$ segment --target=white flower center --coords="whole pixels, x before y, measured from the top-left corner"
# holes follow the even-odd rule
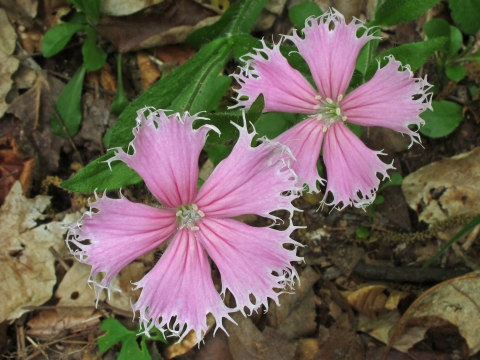
[[[190,205],[184,205],[179,207],[176,213],[176,216],[179,230],[180,230],[186,227],[190,228],[190,230],[195,231],[199,230],[199,227],[195,224],[203,217],[206,215],[200,210],[196,204],[192,204]]]
[[[336,102],[329,98],[323,99],[319,94],[314,99],[319,100],[318,104],[313,107],[316,112],[312,117],[316,117],[318,121],[323,120],[323,132],[326,132],[329,126],[337,121],[341,121],[345,122],[348,117],[343,115],[341,110],[340,103],[343,98],[343,95],[339,95]]]

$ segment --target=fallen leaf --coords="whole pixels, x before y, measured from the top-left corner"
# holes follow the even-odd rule
[[[128,0],[103,0],[101,3],[100,10],[103,15],[114,16],[124,16],[132,14],[140,11],[151,6],[164,2],[166,0],[134,0],[136,1]]]
[[[390,339],[388,347],[392,347],[392,343],[397,343],[397,338],[409,330],[409,325],[413,324],[428,328],[432,326],[438,326],[438,323],[447,322],[456,326],[460,334],[465,340],[468,346],[470,356],[476,354],[480,349],[480,330],[476,320],[480,318],[480,293],[478,290],[480,287],[480,273],[476,272],[446,281],[431,288],[420,296],[409,308],[403,315]]]
[[[349,276],[352,272],[356,265],[364,258],[365,252],[363,248],[356,246],[344,245],[346,246],[339,246],[334,249],[330,257],[331,261],[341,270],[344,275]]]
[[[144,92],[147,89],[160,78],[161,75],[156,64],[150,59],[146,53],[142,52],[137,52],[137,62],[141,77],[142,81],[142,88]]]
[[[299,338],[305,336],[313,335],[317,329],[314,293],[312,287],[320,279],[321,275],[317,273],[310,267],[306,267],[300,276],[300,285],[297,285],[294,293],[284,293],[279,296],[280,307],[273,303],[270,305],[267,314],[270,326],[279,329],[289,339]]]
[[[319,340],[314,338],[302,338],[297,341],[297,346],[294,359],[297,360],[316,360],[320,358]]]
[[[61,318],[55,309],[48,309],[38,312],[40,313],[27,322],[29,329],[27,329],[26,334],[34,338],[49,339],[62,335],[66,335],[67,331],[79,331],[84,330],[87,328],[98,328],[100,322],[99,318],[103,315],[101,311],[97,310],[89,317],[71,315]]]
[[[50,197],[40,195],[32,199],[27,199],[23,196],[21,184],[17,181],[12,188],[3,205],[0,209],[0,227],[2,231],[0,235],[0,256],[2,264],[2,270],[0,274],[0,322],[17,318],[27,311],[22,308],[28,306],[39,306],[51,298],[53,287],[56,283],[54,264],[55,259],[48,249],[52,246],[60,252],[65,248],[64,239],[64,234],[66,230],[61,222],[51,222],[47,224],[37,226],[37,220],[42,219],[42,213],[50,203]]]
[[[113,286],[121,290],[121,292],[112,292],[110,297],[105,301],[109,304],[115,307],[123,310],[132,312],[133,316],[132,306],[138,299],[140,295],[141,291],[133,291],[134,286],[133,283],[141,280],[148,270],[142,261],[136,261],[131,263],[121,271],[114,281]]]
[[[10,23],[4,9],[0,9],[0,62],[2,65],[0,68],[0,117],[2,117],[9,106],[6,102],[6,98],[13,85],[12,76],[19,67],[19,61],[12,55],[15,49],[17,37],[15,30]]]
[[[113,43],[116,48],[122,53],[134,50],[144,49],[164,45],[182,43],[190,33],[196,29],[210,24],[217,20],[218,16],[215,12],[204,7],[191,0],[179,0],[160,3],[140,12],[124,17],[119,18],[113,17],[103,17],[100,22],[96,27],[100,34]]]
[[[409,206],[419,214],[419,220],[431,224],[457,216],[472,213],[477,214],[480,200],[480,169],[478,165],[480,161],[480,146],[472,151],[438,161],[428,165],[407,176],[402,183],[402,190]]]
[[[237,312],[232,317],[238,326],[230,322],[225,325],[229,335],[228,341],[230,350],[234,360],[284,360],[293,359],[295,354],[295,345],[287,339],[283,333],[270,327],[266,327],[263,332],[260,332],[250,319]]]
[[[57,311],[61,319],[70,316],[88,318],[94,312],[96,303],[96,296],[92,285],[90,287],[88,282],[91,270],[91,266],[75,261],[72,267],[68,270],[58,287],[55,296],[60,299],[57,305],[59,307]],[[99,300],[105,300],[105,292],[102,292],[100,296]]]

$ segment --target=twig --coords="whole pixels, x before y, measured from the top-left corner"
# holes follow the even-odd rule
[[[469,272],[469,271],[453,269],[429,268],[424,269],[418,268],[414,268],[379,266],[368,265],[364,263],[360,263],[354,268],[353,273],[369,280],[389,281],[394,282],[419,283],[437,283],[461,276]]]
[[[34,342],[33,339],[32,339],[28,336],[26,336],[26,339],[36,348],[42,353],[47,360],[48,360],[48,357],[41,347],[39,347],[39,345]]]
[[[49,250],[60,264],[61,264],[63,268],[67,271],[70,269],[70,266],[68,266],[61,256],[52,245],[51,247],[50,245]]]

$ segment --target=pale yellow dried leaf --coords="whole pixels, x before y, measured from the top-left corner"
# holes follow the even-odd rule
[[[347,297],[348,302],[350,303],[352,307],[361,313],[371,317],[375,317],[380,311],[384,310],[385,303],[387,300],[387,296],[383,293],[387,286],[379,285],[370,285],[361,288],[348,294]]]
[[[56,280],[54,265],[55,258],[48,249],[51,245],[61,253],[64,249],[64,235],[65,231],[64,224],[59,222],[51,222],[37,227],[37,220],[42,218],[42,213],[50,202],[50,198],[46,196],[38,196],[33,199],[27,199],[23,196],[21,184],[17,181],[12,188],[0,210],[0,260],[2,268],[0,275],[0,322],[18,318],[28,310],[21,309],[26,306],[38,306],[50,299]]]
[[[9,21],[4,9],[0,9],[0,87],[0,117],[3,116],[8,107],[6,100],[7,95],[11,88],[13,83],[12,76],[18,68],[20,62],[12,55],[15,49],[17,37],[15,30]]]
[[[123,16],[132,14],[151,6],[158,4],[163,2],[165,0],[103,0],[101,2],[101,6],[100,10],[103,15],[116,16]]]
[[[125,267],[115,279],[112,285],[122,291],[120,292],[115,291],[111,292],[110,298],[105,301],[112,306],[123,310],[132,312],[132,317],[133,315],[132,306],[139,298],[141,291],[139,290],[133,291],[134,286],[133,283],[141,280],[147,271],[147,269],[143,262],[135,261]]]

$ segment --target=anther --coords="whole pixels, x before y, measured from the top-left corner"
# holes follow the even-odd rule
[[[322,120],[323,116],[322,114],[318,114],[317,116],[317,120]]]
[[[329,104],[333,104],[333,100],[329,98],[326,98],[326,102]]]
[[[343,116],[342,119],[342,121],[346,121],[347,120],[347,116]]]
[[[343,95],[341,93],[339,96],[338,94],[337,102],[339,102],[343,99]]]
[[[176,215],[177,217],[182,215],[182,211],[180,210],[179,209],[176,213]]]
[[[341,109],[337,107],[335,111],[336,115],[339,116],[341,115]]]
[[[205,213],[203,211],[199,210],[197,210],[197,214],[201,217],[205,217]]]
[[[322,130],[324,134],[327,130],[328,128],[328,126],[324,125],[326,126],[323,126],[323,129]]]
[[[315,99],[320,100],[322,99],[321,95],[317,95],[316,97],[315,95]]]
[[[196,211],[198,211],[198,206],[196,204],[192,204],[192,209]]]
[[[318,104],[313,107],[315,110],[322,108],[321,107],[321,105]]]
[[[199,229],[200,228],[196,226],[192,226],[189,228],[193,231],[198,231]]]

